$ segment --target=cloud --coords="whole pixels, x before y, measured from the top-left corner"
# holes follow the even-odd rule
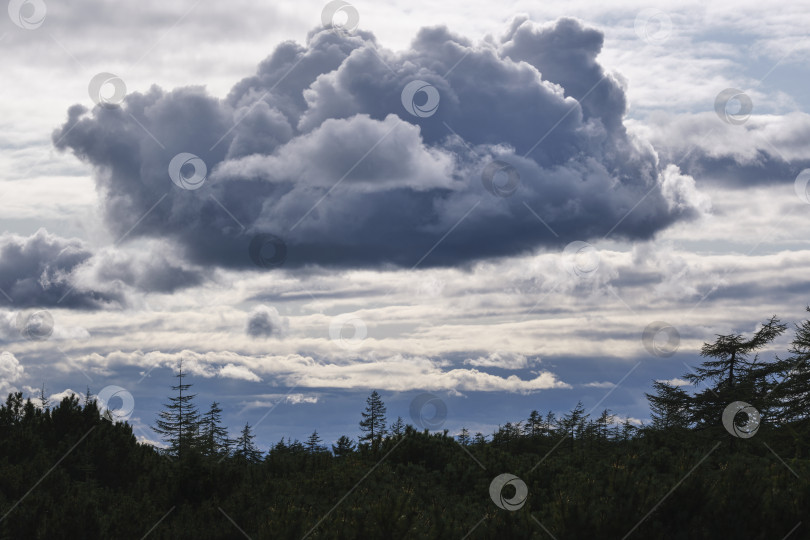
[[[677,377],[667,380],[660,380],[656,381],[666,383],[672,386],[678,387],[685,386],[689,386],[692,384],[688,381]]]
[[[289,324],[287,317],[281,317],[278,311],[275,307],[269,307],[264,305],[260,305],[252,310],[248,317],[246,329],[246,333],[253,338],[257,338],[278,337],[285,332]]]
[[[726,124],[714,113],[685,114],[675,115],[664,113],[651,114],[646,120],[644,125],[634,125],[634,130],[653,144],[664,162],[677,163],[683,171],[697,178],[704,184],[711,183],[734,189],[743,189],[764,185],[792,183],[800,171],[810,166],[810,151],[803,143],[810,135],[810,114],[798,111],[780,115],[753,115],[741,125]]]
[[[0,355],[0,396],[5,397],[8,393],[18,391],[13,385],[14,383],[20,381],[24,374],[24,369],[14,354],[4,350]]]
[[[623,122],[627,104],[621,84],[595,61],[603,45],[603,34],[569,18],[541,26],[518,17],[500,40],[475,44],[440,27],[422,29],[405,52],[377,50],[376,38],[366,31],[348,37],[326,30],[311,31],[305,46],[285,41],[259,66],[256,74],[237,83],[223,101],[209,96],[198,86],[166,91],[154,86],[146,93],[130,93],[121,107],[70,107],[67,122],[53,133],[54,144],[93,166],[106,223],[115,236],[168,240],[191,263],[236,268],[252,267],[247,247],[255,233],[272,233],[286,242],[286,267],[313,265],[359,268],[384,266],[452,266],[486,258],[518,254],[612,233],[619,238],[648,239],[675,222],[693,217],[705,209],[688,178],[675,170],[663,175],[651,145],[628,134]],[[169,178],[168,164],[180,152],[194,153],[205,163],[208,176],[201,188],[193,191],[177,188]],[[485,188],[481,174],[494,159],[510,164],[521,179],[512,197],[496,197]],[[402,90],[415,79],[434,87],[440,99],[435,114],[415,116],[403,106]],[[555,231],[552,235],[535,217],[539,216]]]
[[[244,366],[239,366],[229,363],[219,369],[219,376],[226,378],[239,379],[254,382],[260,382],[261,378]]]
[[[529,361],[526,356],[517,353],[503,352],[494,352],[485,357],[479,357],[475,359],[466,359],[463,364],[479,367],[497,367],[505,369],[523,369],[529,367],[530,363],[540,362],[537,360]]]
[[[5,294],[0,294],[0,302],[23,307],[53,305],[61,303],[62,307],[83,308],[97,308],[116,301],[114,297],[90,291],[75,290],[70,274],[93,255],[81,240],[60,238],[40,228],[33,236],[25,237],[6,233],[0,236],[0,286]]]

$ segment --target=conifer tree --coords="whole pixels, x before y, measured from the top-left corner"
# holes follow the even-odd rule
[[[359,439],[361,443],[366,441],[370,442],[373,448],[376,448],[384,435],[386,430],[386,408],[378,392],[375,389],[366,400],[367,405],[365,410],[361,414],[363,419],[360,422],[360,428],[363,433]]]
[[[199,413],[194,403],[195,394],[187,393],[192,385],[183,382],[184,373],[181,360],[177,374],[178,384],[171,386],[172,390],[177,392],[176,396],[169,398],[169,403],[164,405],[164,409],[159,413],[154,430],[163,437],[164,441],[169,444],[168,453],[179,458],[187,455],[188,451],[199,446]]]
[[[652,423],[652,428],[658,430],[666,430],[672,428],[686,428],[689,424],[691,398],[686,391],[665,381],[653,381],[653,387],[655,394],[645,394],[650,404]]]
[[[202,415],[200,423],[200,444],[202,452],[206,455],[211,456],[227,455],[230,451],[230,447],[232,442],[228,437],[227,429],[222,424],[222,410],[219,406],[218,402],[214,401],[211,405],[208,411]]]
[[[249,423],[246,423],[239,436],[235,441],[234,456],[251,463],[261,461],[261,453],[256,446],[254,442],[255,435],[253,434]]]
[[[308,453],[313,454],[317,453],[323,450],[323,447],[321,443],[321,439],[316,430],[309,436],[305,444]]]
[[[396,436],[400,436],[404,433],[405,429],[405,425],[403,420],[401,416],[398,416],[396,420],[391,427],[391,431],[392,435]]]
[[[336,457],[341,457],[349,455],[355,451],[355,443],[351,439],[344,435],[336,441],[336,444],[332,445],[332,451]]]

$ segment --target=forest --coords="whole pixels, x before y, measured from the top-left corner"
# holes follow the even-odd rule
[[[810,538],[810,408],[810,319],[792,326],[789,348],[766,360],[758,355],[789,329],[773,316],[750,334],[719,335],[701,348],[702,362],[682,375],[689,387],[653,380],[648,395],[651,422],[641,426],[617,421],[611,410],[590,412],[580,403],[566,413],[527,411],[524,419],[507,421],[491,434],[420,430],[398,418],[389,423],[382,394],[374,390],[360,409],[357,441],[347,434],[327,447],[316,431],[305,441],[283,439],[265,452],[256,447],[251,426],[246,424],[235,439],[229,438],[217,402],[201,411],[182,367],[153,428],[164,438],[165,449],[137,442],[130,425],[102,412],[90,393],[82,400],[73,395],[53,404],[11,392],[0,409],[0,539],[78,538],[329,539],[368,538],[608,538],[625,539]]]

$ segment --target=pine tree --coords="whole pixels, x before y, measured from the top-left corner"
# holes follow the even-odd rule
[[[536,410],[532,410],[526,424],[526,435],[533,437],[537,435],[541,432],[542,424],[542,416]]]
[[[46,388],[44,382],[43,382],[40,389],[39,399],[41,404],[41,409],[44,411],[50,409],[50,402],[47,396]]]
[[[392,435],[399,437],[404,433],[405,429],[405,425],[402,417],[398,416],[396,421],[392,424],[391,429]]]
[[[308,453],[313,454],[320,452],[324,449],[321,443],[321,439],[318,434],[316,429],[309,437],[306,442],[305,445]]]
[[[785,359],[777,361],[777,370],[781,380],[773,385],[772,392],[773,398],[778,407],[774,415],[775,419],[781,424],[795,423],[808,424],[810,420],[810,320],[805,320],[800,325],[796,325],[795,334],[789,350],[790,356]],[[806,311],[810,312],[810,307],[806,307]],[[794,436],[798,439],[803,437]]]
[[[169,398],[169,403],[164,405],[164,410],[160,411],[154,430],[163,437],[164,441],[169,444],[168,453],[179,458],[187,455],[188,451],[198,447],[199,439],[199,413],[193,401],[196,394],[189,394],[188,389],[193,385],[182,382],[184,375],[181,360],[177,376],[179,383],[170,387],[177,392],[177,396]]]
[[[613,422],[615,418],[615,415],[611,414],[609,409],[605,409],[596,421],[597,433],[598,437],[602,440],[607,440],[609,431],[609,427]]]
[[[247,422],[235,442],[234,457],[253,463],[261,461],[261,453],[254,443],[255,436],[252,432],[250,425]]]
[[[689,426],[689,408],[691,401],[691,396],[680,387],[674,386],[665,381],[653,381],[653,387],[655,394],[645,394],[650,404],[652,423],[652,428],[658,430],[667,430],[673,428],[685,428]]]
[[[360,428],[363,433],[359,439],[361,443],[366,441],[370,442],[373,448],[377,448],[386,430],[386,408],[377,391],[375,389],[366,400],[367,405],[365,410],[361,413],[363,418],[360,423]]]
[[[471,438],[468,429],[464,426],[457,438],[459,443],[463,446],[467,446],[471,443]]]
[[[332,451],[336,457],[341,457],[349,455],[355,451],[355,443],[351,439],[344,435],[343,435],[332,446]]]
[[[574,442],[584,430],[586,421],[588,416],[585,412],[582,402],[580,400],[576,406],[559,421],[558,425],[564,436],[571,437],[571,449],[574,450]]]
[[[777,317],[773,315],[749,340],[740,334],[717,335],[717,339],[712,343],[705,343],[701,350],[701,356],[715,359],[705,361],[691,373],[684,375],[693,384],[709,383],[707,388],[693,396],[691,421],[701,426],[719,425],[723,409],[733,401],[748,401],[762,412],[766,404],[761,401],[767,394],[771,384],[767,377],[772,374],[779,364],[774,363],[764,366],[757,365],[758,355],[749,361],[749,356],[769,344],[786,330],[786,325],[781,323]]]
[[[200,424],[200,444],[202,452],[206,455],[211,456],[229,455],[232,442],[228,437],[227,429],[222,424],[222,409],[219,408],[218,402],[213,402],[208,410],[202,417]]]

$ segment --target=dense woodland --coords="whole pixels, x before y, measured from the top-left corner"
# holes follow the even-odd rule
[[[0,411],[0,538],[218,538],[685,538],[810,538],[810,320],[794,326],[791,348],[765,361],[756,354],[789,329],[774,316],[752,335],[726,334],[701,348],[704,361],[683,375],[694,385],[685,388],[654,381],[648,397],[652,422],[642,427],[617,422],[609,409],[591,415],[580,403],[564,414],[529,412],[524,420],[507,422],[490,435],[420,431],[398,418],[389,424],[382,396],[374,391],[361,409],[358,440],[346,435],[327,448],[315,431],[306,441],[283,439],[266,452],[256,447],[250,425],[245,425],[236,439],[230,439],[216,402],[202,412],[181,367],[167,403],[153,425],[166,441],[165,450],[137,442],[130,425],[101,414],[95,399],[72,396],[52,405],[11,393]],[[529,488],[525,506],[515,511],[500,509],[490,497],[489,486],[495,476],[507,472],[519,477]],[[748,438],[736,437],[720,422],[725,408],[736,400],[746,402],[762,413],[758,431]],[[734,425],[752,430],[747,414],[739,413]]]

